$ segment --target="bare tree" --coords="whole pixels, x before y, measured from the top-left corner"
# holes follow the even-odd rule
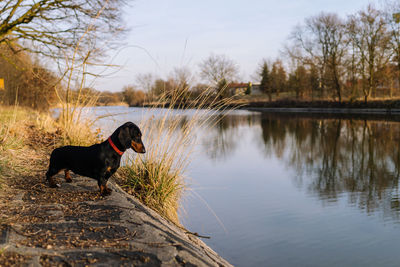
[[[201,63],[200,64],[200,76],[211,84],[215,86],[223,80],[230,82],[236,78],[238,74],[238,67],[235,62],[224,55],[216,55],[212,54]]]
[[[146,73],[144,74],[140,74],[136,75],[136,79],[135,79],[137,87],[141,90],[145,91],[146,92],[150,92],[155,81],[155,76],[151,73]]]
[[[0,44],[6,44],[15,52],[25,50],[53,57],[65,57],[65,51],[73,49],[77,46],[77,42],[81,42],[80,49],[84,47],[80,39],[84,34],[89,35],[100,35],[103,37],[94,42],[92,38],[85,38],[87,46],[94,47],[100,47],[104,46],[105,42],[111,39],[106,37],[114,36],[113,40],[123,30],[120,13],[121,8],[124,4],[124,0],[41,0],[34,1],[28,0],[2,0],[0,3]],[[106,46],[110,48],[111,42]]]
[[[362,85],[364,97],[364,101],[367,102],[371,94],[376,92],[377,81],[378,79],[377,74],[389,62],[391,52],[388,48],[390,37],[387,30],[387,25],[382,14],[382,12],[369,5],[366,9],[359,12],[355,16],[351,16],[348,24],[348,35],[349,37],[357,48],[358,57],[359,62],[358,63],[362,80]]]
[[[177,86],[176,91],[175,93],[177,98],[181,100],[185,100],[188,98],[191,85],[193,81],[193,76],[189,68],[184,66],[185,67],[178,67],[174,68],[172,75],[173,79],[174,79]]]
[[[183,90],[188,90],[193,80],[193,76],[189,68],[187,67],[178,67],[174,68],[172,76],[178,85],[178,87],[182,89]]]
[[[224,55],[216,55],[212,54],[206,59],[200,63],[200,76],[204,79],[208,81],[210,85],[214,87],[216,92],[220,99],[224,98],[227,85],[231,82],[237,77],[238,73],[238,68],[235,62]]]
[[[292,34],[291,39],[295,41],[295,44],[301,48],[301,54],[288,53],[293,57],[300,60],[306,65],[310,65],[318,66],[323,87],[327,85],[333,88],[340,103],[342,99],[342,66],[346,51],[345,32],[344,22],[334,13],[321,13],[320,15],[306,19],[305,25],[297,27]]]
[[[385,19],[388,26],[388,30],[390,35],[390,47],[393,53],[393,58],[391,59],[395,62],[397,69],[397,83],[400,88],[400,2],[396,1],[386,2],[384,13]]]

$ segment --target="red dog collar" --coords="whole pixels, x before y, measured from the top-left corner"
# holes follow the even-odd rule
[[[108,141],[112,147],[115,151],[116,152],[121,156],[122,156],[124,152],[122,152],[117,148],[113,142],[112,141],[110,136],[108,139]]]

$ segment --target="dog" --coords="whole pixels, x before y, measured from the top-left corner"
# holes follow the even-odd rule
[[[48,170],[46,173],[46,179],[51,187],[60,187],[52,177],[64,169],[66,182],[70,183],[72,180],[69,171],[73,172],[80,175],[96,179],[98,183],[100,194],[104,196],[111,194],[111,190],[107,186],[108,179],[116,172],[120,165],[120,161],[123,154],[127,149],[131,148],[137,153],[145,153],[145,148],[141,139],[142,134],[138,126],[131,122],[127,122],[117,128],[107,140],[101,143],[86,147],[80,146],[65,146],[57,148],[52,151]]]

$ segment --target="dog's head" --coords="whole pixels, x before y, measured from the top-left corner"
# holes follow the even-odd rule
[[[145,153],[145,148],[141,139],[142,135],[142,134],[138,126],[131,122],[126,122],[126,123],[120,126],[116,131],[118,140],[119,140],[122,146],[126,149],[132,148],[135,152],[140,153]]]

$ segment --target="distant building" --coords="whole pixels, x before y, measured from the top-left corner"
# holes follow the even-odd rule
[[[244,95],[250,83],[229,83],[227,86],[226,91],[227,89],[228,94],[233,95]]]
[[[226,91],[227,89],[228,94],[233,95],[244,95],[249,87],[250,85],[250,95],[259,95],[263,94],[260,84],[254,84],[251,82],[247,82],[249,83],[228,83]]]

